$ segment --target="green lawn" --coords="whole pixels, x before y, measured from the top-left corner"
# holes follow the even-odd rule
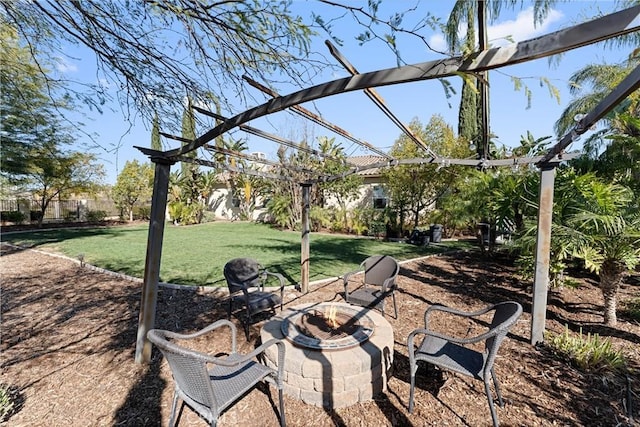
[[[225,285],[222,270],[225,263],[234,257],[253,257],[270,270],[282,273],[291,284],[300,282],[300,252],[301,236],[299,232],[285,232],[274,229],[264,224],[214,222],[195,226],[178,227],[167,224],[165,229],[161,268],[161,281],[173,283],[199,285]],[[82,254],[86,263],[137,277],[143,277],[148,225],[84,229],[62,229],[1,235],[2,241],[54,251],[75,258]],[[387,254],[399,260],[409,259],[456,248],[465,248],[469,245],[461,242],[450,242],[422,247],[401,243],[394,243],[368,239],[312,233],[310,240],[310,281],[339,275],[356,268],[363,259],[372,254]]]

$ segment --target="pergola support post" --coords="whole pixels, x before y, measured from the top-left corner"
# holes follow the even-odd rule
[[[310,194],[311,184],[305,183],[301,185],[302,187],[302,211],[301,260],[301,291],[305,294],[309,291],[309,270],[310,238],[310,226],[309,222],[310,202]]]
[[[533,289],[532,316],[531,327],[531,344],[534,345],[544,340],[544,336],[547,305],[547,297],[549,282],[549,276],[551,241],[551,233],[553,206],[554,190],[554,182],[557,163],[545,163],[541,168],[540,176],[538,222],[537,231],[535,274]]]
[[[135,362],[139,364],[150,362],[152,346],[146,336],[147,332],[155,327],[155,321],[162,249],[165,221],[169,182],[170,168],[173,162],[160,158],[150,158],[155,164],[155,170],[152,202],[150,216],[146,257],[139,318],[135,357]]]

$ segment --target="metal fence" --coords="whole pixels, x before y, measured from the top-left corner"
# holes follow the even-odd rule
[[[91,200],[57,200],[51,201],[45,210],[43,218],[43,222],[66,222],[83,221],[87,220],[87,213],[93,211],[103,211],[106,217],[118,217],[121,213],[112,200],[105,199]],[[26,222],[33,221],[37,221],[41,214],[41,204],[39,200],[19,199],[9,199],[5,200],[0,200],[0,211],[5,212],[22,212]]]

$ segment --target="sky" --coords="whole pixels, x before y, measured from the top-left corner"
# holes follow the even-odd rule
[[[530,131],[535,138],[551,136],[555,139],[553,125],[571,99],[568,89],[570,75],[589,63],[620,62],[628,56],[630,49],[610,49],[598,44],[566,52],[555,65],[545,58],[493,71],[489,74],[490,128],[496,143],[511,147],[519,146],[520,137]],[[117,104],[107,105],[102,114],[95,111],[84,111],[85,132],[96,135],[95,140],[102,148],[96,151],[107,172],[105,183],[114,184],[118,174],[127,160],[148,160],[134,146],[150,146],[150,124],[137,117],[126,120]],[[360,91],[321,99],[303,106],[359,139],[387,151],[402,132]],[[533,27],[532,8],[525,4],[520,11],[503,10],[498,21],[489,24],[488,36],[491,46],[526,40],[582,22],[601,12],[610,14],[615,4],[611,1],[573,1],[557,3],[543,23]],[[405,124],[417,117],[425,125],[433,115],[439,115],[456,130],[461,79],[455,76],[449,80],[459,93],[447,99],[441,84],[435,80],[375,88],[392,112]],[[363,29],[347,17],[333,22],[333,32],[344,42],[338,48],[360,73],[396,67],[396,56],[379,41],[361,45],[355,38]],[[252,127],[290,139],[304,132],[316,136],[335,137],[343,146],[347,155],[371,154],[356,144],[331,133],[323,128],[315,128],[297,116],[284,112],[248,123]],[[96,77],[93,54],[89,49],[79,49],[73,56],[77,59],[60,62],[61,70],[70,77],[82,81],[90,81]],[[403,59],[408,63],[417,63],[443,58],[429,51],[414,38],[400,38],[399,45]],[[343,15],[343,11],[312,1],[296,0],[293,4],[294,10],[306,19],[313,11],[326,19]],[[235,131],[234,138],[248,138],[249,151],[266,153],[267,158],[274,159],[278,146],[263,139]],[[418,1],[418,7],[446,21],[454,1]],[[382,3],[380,17],[389,17],[393,8],[408,9],[417,2],[387,0]],[[433,48],[445,50],[442,34],[428,29],[420,32]],[[330,70],[308,85],[313,85],[348,76],[347,71]],[[524,90],[516,91],[510,76],[518,76],[531,91],[532,96],[530,109]],[[540,78],[546,78],[560,91],[560,102],[550,95],[548,88],[540,83]],[[324,44],[327,34],[322,32],[312,47],[330,56]],[[251,107],[266,101],[262,94],[247,85],[247,90],[256,101]],[[292,92],[293,88],[275,88],[282,95]],[[180,143],[165,140],[166,148],[175,148]],[[246,109],[238,107],[238,111],[229,111],[224,114],[229,117]],[[579,150],[581,146],[579,140],[568,149]],[[349,2],[363,7],[365,2]],[[209,129],[198,129],[198,135]]]

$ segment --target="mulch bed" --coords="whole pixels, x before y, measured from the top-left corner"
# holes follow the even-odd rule
[[[387,316],[395,331],[394,371],[387,390],[372,401],[337,410],[315,407],[285,396],[286,417],[288,426],[422,426],[426,425],[477,426],[492,424],[482,382],[425,367],[418,370],[415,412],[408,414],[409,375],[406,338],[411,330],[422,326],[424,309],[434,303],[470,310],[501,300],[516,300],[524,306],[524,313],[500,349],[496,367],[506,405],[496,409],[502,425],[525,426],[629,426],[640,421],[640,323],[621,317],[615,329],[602,326],[602,296],[592,276],[579,277],[580,289],[565,288],[550,290],[546,329],[559,334],[566,329],[600,334],[628,356],[632,370],[628,377],[599,373],[585,373],[553,354],[546,346],[530,346],[531,282],[520,280],[510,260],[501,256],[486,258],[473,251],[420,259],[402,265],[398,294],[399,319]],[[2,272],[2,329],[0,382],[11,387],[16,405],[6,425],[15,426],[64,426],[166,425],[173,391],[172,379],[166,363],[155,350],[151,365],[137,365],[134,361],[141,284],[84,268],[69,260],[3,247],[0,265]],[[179,331],[194,331],[226,316],[226,300],[213,293],[161,288],[158,298],[157,327]],[[220,417],[220,426],[277,426],[277,393],[266,386],[256,389]],[[307,296],[288,290],[287,306],[316,301],[342,301],[342,282],[335,281],[313,287]],[[239,334],[240,351],[247,352],[255,347],[261,323],[252,326],[249,343]],[[626,283],[619,293],[620,304],[640,294],[640,285]],[[180,426],[207,424],[185,408]],[[213,350],[227,343],[215,334],[207,344]]]

